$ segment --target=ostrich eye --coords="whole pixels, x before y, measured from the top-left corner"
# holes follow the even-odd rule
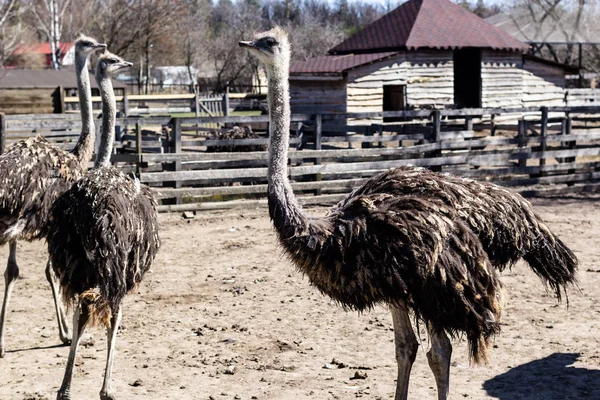
[[[267,37],[266,39],[265,37],[265,43],[270,46],[274,46],[274,45],[278,44],[276,40],[275,39],[271,37]]]

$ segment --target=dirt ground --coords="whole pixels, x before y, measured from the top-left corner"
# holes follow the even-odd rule
[[[119,399],[355,399],[393,399],[396,371],[390,313],[382,306],[366,314],[347,313],[320,294],[281,256],[265,208],[240,212],[204,213],[189,221],[177,215],[160,215],[163,245],[153,268],[137,294],[130,295],[125,302],[122,327],[117,339],[117,355],[114,371],[114,387]],[[533,199],[537,210],[575,251],[581,260],[580,289],[569,292],[569,304],[557,302],[523,263],[502,275],[507,294],[501,334],[495,340],[489,366],[469,367],[465,340],[455,341],[451,374],[451,399],[600,399],[600,198]],[[6,342],[9,353],[0,362],[0,399],[54,399],[63,374],[69,348],[59,344],[51,293],[43,272],[46,254],[45,243],[19,243],[18,258],[22,275],[15,288],[8,316]],[[105,360],[106,343],[104,331],[95,328],[87,332],[75,368],[73,388],[74,399],[98,399]],[[436,396],[434,380],[426,362],[427,339],[425,334],[412,372],[409,398],[432,399]],[[357,371],[366,373],[366,379],[351,379]],[[6,260],[8,248],[0,248],[0,260]],[[323,214],[325,209],[313,209],[314,214]]]

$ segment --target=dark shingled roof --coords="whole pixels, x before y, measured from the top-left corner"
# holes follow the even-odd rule
[[[433,48],[455,48],[468,47],[489,48],[502,50],[525,51],[529,46],[502,30],[488,23],[481,18],[448,0],[410,0],[350,37],[330,50],[329,54],[369,53],[404,49]]]
[[[77,88],[77,82],[74,70],[63,69],[61,70],[53,70],[49,69],[39,70],[9,69],[2,69],[0,72],[0,88],[54,88],[61,86],[64,88]],[[112,81],[115,88],[125,88],[124,84],[113,79]],[[90,79],[92,88],[98,88],[94,78]]]
[[[381,53],[359,54],[337,55],[331,55],[321,56],[304,61],[301,61],[293,63],[290,69],[291,74],[330,73],[340,73],[354,68],[369,63],[389,57],[398,53],[396,52],[383,52]]]

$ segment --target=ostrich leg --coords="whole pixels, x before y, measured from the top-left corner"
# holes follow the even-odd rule
[[[5,291],[2,308],[0,315],[0,357],[4,357],[5,353],[4,340],[4,335],[7,309],[11,297],[12,289],[19,274],[19,269],[16,260],[16,256],[17,240],[12,240],[9,245],[9,257],[6,270],[4,274],[5,280]]]
[[[394,328],[396,357],[398,366],[397,385],[396,389],[395,400],[407,400],[409,381],[411,369],[417,353],[418,347],[418,342],[414,333],[409,317],[407,308],[398,306],[392,306],[391,310]]]
[[[112,369],[117,331],[121,320],[122,313],[120,306],[117,314],[112,316],[111,321],[111,325],[107,329],[107,337],[108,341],[107,345],[108,351],[104,379],[102,388],[100,392],[100,396],[101,400],[115,400],[114,394],[112,393],[111,386],[111,379]]]
[[[427,353],[427,357],[429,365],[435,377],[438,394],[438,400],[447,400],[449,393],[449,375],[452,346],[445,332],[438,332],[433,330],[431,326],[427,326],[431,340],[431,348]]]
[[[63,380],[57,396],[57,400],[71,400],[70,390],[74,363],[77,352],[78,346],[81,340],[82,335],[88,322],[89,318],[88,308],[86,304],[79,302],[74,311],[73,320],[73,337]]]
[[[59,336],[61,341],[65,344],[69,344],[71,340],[71,336],[68,324],[66,320],[65,312],[59,294],[59,288],[56,277],[52,269],[52,265],[50,259],[47,261],[46,272],[46,277],[51,286],[57,318],[59,330]]]

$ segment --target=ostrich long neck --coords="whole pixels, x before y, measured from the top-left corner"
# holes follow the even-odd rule
[[[278,232],[285,238],[306,228],[306,217],[297,203],[287,175],[290,115],[288,74],[289,66],[289,62],[269,68],[268,93],[268,98],[270,114],[270,134],[268,180],[268,199],[270,215]]]
[[[73,152],[78,159],[82,168],[85,169],[94,149],[95,135],[95,128],[92,116],[92,109],[91,88],[88,70],[88,56],[77,56],[75,60],[78,90],[80,111],[82,122],[82,132],[76,145]]]
[[[95,163],[95,168],[106,166],[110,164],[110,159],[112,152],[115,133],[116,111],[116,103],[112,83],[110,77],[98,76],[97,74],[97,82],[99,87],[102,100],[102,128],[99,151]]]

